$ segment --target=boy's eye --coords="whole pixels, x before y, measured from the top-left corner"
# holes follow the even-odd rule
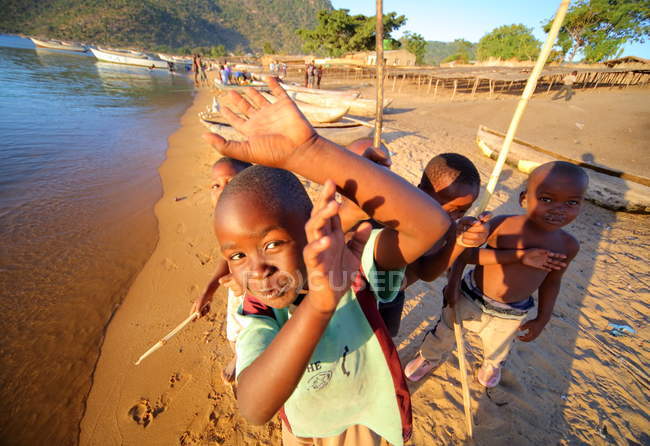
[[[212,187],[212,189],[219,189],[220,187],[220,185],[218,184],[213,184]]]
[[[547,197],[542,197],[541,196],[540,201],[547,203],[550,203],[552,201],[551,198]]]
[[[273,249],[278,247],[282,245],[282,242],[280,241],[273,241],[271,242],[270,242],[265,245],[265,249]]]
[[[234,261],[239,260],[245,257],[246,256],[242,253],[240,251],[229,256],[229,259]]]
[[[567,201],[567,203],[569,206],[574,206],[578,205],[578,201],[574,200],[571,200]]]

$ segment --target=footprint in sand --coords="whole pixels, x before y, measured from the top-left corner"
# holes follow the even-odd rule
[[[182,374],[179,372],[175,372],[171,377],[169,381],[170,381],[170,387],[174,387],[176,383],[181,381],[182,377]]]
[[[136,423],[141,425],[146,428],[153,419],[153,413],[149,400],[141,400],[132,407],[131,408],[128,413],[133,419]]]
[[[149,400],[143,398],[137,403],[129,409],[128,413],[131,418],[138,424],[146,427],[152,422],[154,418],[165,410],[165,405],[161,404],[158,404],[153,408]]]

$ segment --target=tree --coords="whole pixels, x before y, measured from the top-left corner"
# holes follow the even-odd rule
[[[475,45],[468,41],[463,39],[455,39],[451,44],[453,49],[453,53],[442,60],[442,63],[456,61],[462,63],[467,63],[475,57]]]
[[[227,54],[225,46],[221,44],[212,47],[209,52],[210,57],[215,58],[225,57]]]
[[[427,44],[422,35],[408,31],[406,31],[403,36],[401,40],[402,45],[410,52],[416,56],[416,64],[421,64],[423,63],[426,47]]]
[[[568,11],[558,37],[558,45],[564,56],[565,61],[572,62],[577,52],[583,50],[586,62],[597,62],[616,57],[620,54],[623,44],[630,41],[643,43],[650,34],[650,3],[646,0],[578,0]],[[550,29],[553,17],[543,27],[547,33]]]
[[[266,40],[263,44],[263,53],[266,54],[275,54],[276,52],[271,43],[267,41]]]
[[[479,60],[485,60],[491,57],[506,60],[512,59],[523,60],[533,60],[539,55],[541,43],[532,35],[532,29],[520,24],[512,24],[499,27],[482,37],[478,43],[477,50],[477,56]]]
[[[318,23],[314,29],[297,29],[297,33],[304,41],[303,49],[309,53],[338,57],[345,53],[355,51],[372,50],[375,46],[375,30],[376,18],[362,15],[350,15],[348,9],[340,9],[336,10],[319,10],[317,17]],[[385,39],[391,39],[391,43],[396,43],[390,34],[406,23],[406,17],[398,16],[394,11],[383,16],[384,35]]]

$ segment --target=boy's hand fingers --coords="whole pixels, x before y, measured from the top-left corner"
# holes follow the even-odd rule
[[[230,91],[227,97],[227,103],[233,106],[237,112],[242,113],[247,116],[256,111],[252,104],[245,99],[242,95],[234,91]],[[227,108],[231,108],[228,105]]]
[[[203,138],[215,148],[220,154],[227,156],[243,161],[251,161],[250,146],[247,141],[234,141],[226,140],[219,135],[211,133],[203,133]]]
[[[242,126],[246,123],[246,120],[240,116],[239,116],[234,112],[226,105],[221,107],[221,112],[224,117],[229,124],[234,128],[238,130]]]
[[[246,87],[245,91],[246,95],[250,99],[254,106],[259,109],[269,105],[270,103],[259,91],[254,88],[250,87]]]
[[[331,244],[331,240],[329,236],[325,236],[309,243],[303,250],[303,256],[306,266],[311,269],[316,269],[322,263],[321,254],[329,248]]]
[[[267,79],[267,82],[269,86],[269,88],[272,94],[279,99],[286,97],[288,98],[289,97],[285,90],[280,85],[276,77],[272,76]]]
[[[330,233],[331,231],[331,225],[330,220],[335,214],[337,216],[339,204],[332,200],[326,203],[323,208],[318,211],[310,218],[305,226],[305,229],[308,237],[308,241],[314,241]]]
[[[492,213],[488,211],[485,211],[482,213],[477,217],[480,222],[485,223],[489,221],[492,217]]]
[[[565,259],[568,257],[565,255],[560,253],[556,253],[551,251],[547,251],[547,256],[551,258],[561,259]]]
[[[360,258],[362,254],[364,248],[370,236],[372,230],[372,226],[369,222],[364,222],[358,226],[352,237],[348,242],[347,245],[350,250],[355,256]]]

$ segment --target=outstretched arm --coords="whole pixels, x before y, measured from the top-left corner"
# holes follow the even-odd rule
[[[229,269],[226,261],[221,257],[217,262],[216,270],[212,278],[208,284],[203,294],[197,298],[192,307],[190,313],[191,314],[199,311],[201,317],[207,314],[210,310],[210,304],[216,291],[220,284],[220,280],[224,277],[229,274]]]
[[[450,224],[449,218],[435,201],[400,177],[372,163],[317,135],[311,126],[274,78],[268,84],[278,100],[272,105],[258,92],[252,89],[246,91],[251,103],[233,91],[230,97],[232,108],[248,117],[244,118],[225,108],[224,115],[237,130],[249,139],[245,142],[228,142],[217,135],[208,135],[208,140],[223,154],[247,161],[290,170],[304,177],[321,184],[331,178],[340,192],[357,204],[370,216],[387,227],[389,231],[383,231],[376,245],[375,260],[380,268],[386,270],[399,269],[414,261],[445,234]]]

